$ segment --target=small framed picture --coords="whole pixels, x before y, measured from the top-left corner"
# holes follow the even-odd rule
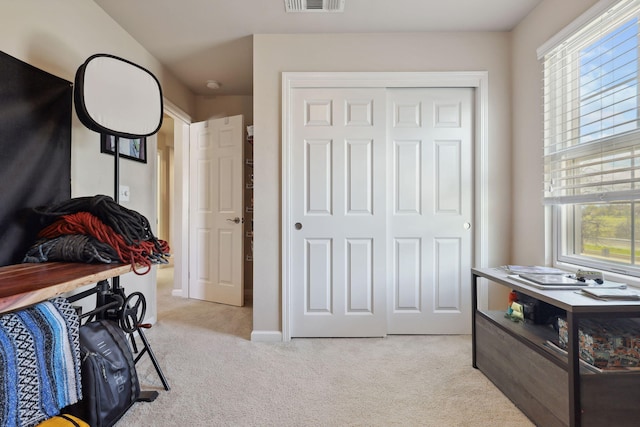
[[[147,155],[146,138],[139,138],[133,139],[119,138],[119,152],[121,157],[144,163],[147,163]],[[115,150],[116,136],[105,134],[101,134],[101,153],[114,154]]]

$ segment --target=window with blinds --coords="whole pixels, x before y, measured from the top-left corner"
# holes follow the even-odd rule
[[[545,202],[554,204],[587,201],[618,200],[640,195],[640,145],[638,119],[638,15],[640,11],[640,0],[621,2],[544,56],[543,104],[545,149],[544,154],[545,176]]]
[[[629,274],[633,274],[640,254],[636,240],[636,227],[640,236],[640,158],[639,35],[640,0],[622,0],[613,5],[543,54],[544,180],[544,203],[556,206],[555,226],[558,260]]]

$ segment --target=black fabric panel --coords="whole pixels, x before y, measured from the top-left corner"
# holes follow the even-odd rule
[[[40,226],[29,212],[31,208],[57,203],[71,198],[71,140],[72,84],[12,57],[0,51],[0,266],[20,263],[30,245],[34,243]]]

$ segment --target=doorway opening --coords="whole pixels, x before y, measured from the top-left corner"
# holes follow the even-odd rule
[[[193,171],[190,165],[190,134],[194,124],[185,113],[165,100],[165,112],[162,126],[157,135],[157,223],[158,237],[169,242],[172,256],[168,265],[159,266],[157,275],[166,278],[172,276],[171,295],[187,298],[192,297],[189,290],[189,244],[190,240],[189,217],[189,209],[190,197],[194,197],[194,189],[190,187],[190,175]],[[242,159],[243,167],[243,182],[245,186],[240,197],[244,199],[246,210],[243,215],[245,232],[244,239],[245,253],[241,255],[245,273],[245,299],[251,302],[253,277],[252,260],[252,216],[253,196],[252,181],[253,175],[252,140],[249,136],[251,125],[241,130],[246,158]]]

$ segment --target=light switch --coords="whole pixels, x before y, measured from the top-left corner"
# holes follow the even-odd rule
[[[130,191],[129,186],[124,185],[120,185],[119,188],[119,202],[128,202],[130,199]]]

